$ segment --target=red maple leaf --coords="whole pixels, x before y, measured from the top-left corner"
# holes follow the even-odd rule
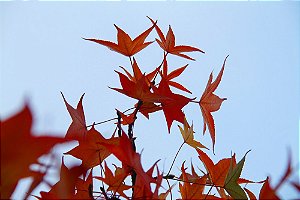
[[[132,81],[126,76],[123,74],[119,72],[116,72],[120,75],[119,76],[122,87],[122,89],[116,88],[110,88],[114,90],[115,90],[132,98],[143,101],[144,102],[157,102],[159,98],[159,96],[155,94],[150,91],[149,82],[144,74],[139,80],[135,81],[137,82]]]
[[[83,108],[82,103],[82,99],[83,101],[84,93],[81,97],[77,105],[77,107],[76,109],[69,105],[64,96],[62,92],[61,93],[68,111],[72,119],[72,123],[70,125],[68,129],[65,137],[71,139],[78,140],[82,140],[85,136],[87,131],[85,117]]]
[[[109,41],[96,39],[90,39],[82,38],[86,40],[92,41],[105,46],[112,50],[129,57],[132,56],[140,51],[146,47],[153,42],[145,42],[146,37],[150,34],[155,25],[155,22],[154,25],[142,33],[133,40],[131,39],[129,35],[120,28],[118,26],[114,25],[117,30],[117,39],[118,43],[114,43]]]
[[[31,176],[32,172],[30,171],[29,166],[34,163],[37,163],[37,159],[44,154],[48,153],[55,144],[59,143],[66,142],[66,139],[62,138],[47,136],[34,136],[31,131],[33,121],[32,118],[32,114],[28,106],[26,104],[23,109],[14,115],[0,122],[1,132],[1,198],[8,199],[14,191],[17,184],[20,179]]]
[[[80,178],[77,178],[76,182],[75,180],[75,186],[77,191],[73,198],[74,199],[94,199],[93,194],[93,180],[92,171],[91,171],[88,176],[85,180]]]
[[[260,199],[269,199],[278,200],[280,199],[276,193],[276,190],[275,190],[270,186],[269,181],[270,178],[268,177],[265,181],[260,191],[259,198]]]
[[[214,112],[219,110],[223,101],[227,99],[225,98],[221,98],[214,94],[214,92],[217,88],[222,78],[226,60],[228,56],[227,56],[224,61],[223,65],[215,81],[213,83],[212,81],[213,77],[212,73],[211,73],[206,87],[204,92],[203,93],[199,103],[203,118],[204,125],[203,128],[203,134],[205,133],[206,129],[206,125],[208,125],[208,127],[212,141],[213,145],[213,150],[214,152],[215,138],[215,126],[213,117],[210,112]]]
[[[120,111],[116,109],[117,113],[119,113],[122,120],[121,123],[123,125],[127,125],[131,124],[135,121],[136,117],[134,112],[128,115],[127,115]]]
[[[157,42],[162,49],[168,53],[182,57],[187,59],[194,60],[196,60],[182,53],[183,52],[187,52],[198,51],[202,53],[206,53],[205,52],[198,48],[184,45],[175,45],[175,36],[171,27],[170,25],[169,28],[166,38],[164,35],[161,30],[152,19],[148,17],[155,26],[155,28],[160,39],[161,40],[156,39]]]
[[[212,160],[202,151],[200,149],[196,149],[199,155],[200,160],[203,162],[208,173],[210,182],[215,186],[218,187],[223,187],[225,183],[225,180],[229,170],[231,162],[232,162],[232,166],[235,166],[236,164],[235,155],[232,156],[232,158],[225,158],[221,160],[216,164],[214,164]]]
[[[126,185],[123,183],[125,179],[130,173],[124,168],[116,167],[115,172],[115,174],[113,174],[111,170],[110,170],[105,161],[104,169],[105,169],[104,173],[105,175],[104,179],[103,177],[94,177],[104,182],[109,186],[107,190],[108,191],[113,191],[115,196],[116,193],[119,193],[122,197],[129,198],[124,194],[124,190],[127,190],[131,188],[131,186]]]
[[[73,156],[81,160],[82,160],[82,165],[86,168],[88,169],[96,166],[102,163],[111,153],[106,147],[101,144],[108,143],[118,143],[119,138],[115,138],[113,137],[109,139],[105,139],[93,126],[86,134],[86,138],[83,140],[79,141],[79,145],[74,148],[71,150],[65,153]]]
[[[188,65],[186,65],[177,69],[176,69],[168,74],[168,64],[165,55],[163,63],[162,77],[168,82],[169,86],[171,86],[183,91],[187,92],[191,94],[192,92],[190,91],[180,84],[176,82],[175,82],[171,80],[179,76],[185,70]]]
[[[153,79],[158,72],[160,68],[160,67],[155,68],[153,71],[145,75],[142,72],[137,63],[134,57],[133,59],[132,67],[133,73],[133,75],[128,72],[124,67],[121,67],[124,71],[129,79],[130,80],[136,83],[139,80],[144,76],[146,77],[146,81],[148,81],[150,87],[150,84]]]
[[[179,189],[182,199],[204,199],[206,198],[206,194],[203,194],[207,178],[207,176],[205,175],[201,177],[198,176],[195,171],[192,165],[192,175],[187,173],[185,170],[184,163],[183,163],[181,168],[182,176],[181,174],[182,183],[179,183]],[[212,197],[210,194],[209,199],[213,198]]]
[[[184,96],[177,94],[176,94],[171,91],[167,82],[163,77],[158,87],[152,86],[154,93],[160,96],[159,101],[161,104],[161,106],[165,116],[168,128],[169,133],[170,133],[170,129],[173,122],[175,120],[183,124],[184,122],[184,114],[182,110],[183,107],[189,103],[192,100]]]
[[[78,178],[81,175],[87,170],[81,166],[75,166],[70,168],[70,169],[65,166],[64,161],[62,158],[62,163],[60,171],[60,179],[57,183],[52,186],[49,192],[40,192],[42,198],[40,199],[73,199],[75,195],[75,185]]]
[[[144,190],[151,193],[151,189],[150,184],[155,182],[155,180],[150,174],[154,165],[153,165],[148,172],[145,172],[142,167],[141,160],[141,155],[137,153],[133,150],[132,142],[124,132],[123,132],[118,143],[100,143],[104,146],[115,156],[121,161],[124,167],[128,166],[130,171],[133,170],[136,174],[137,178],[136,179],[137,184],[140,180],[141,181],[143,190]]]

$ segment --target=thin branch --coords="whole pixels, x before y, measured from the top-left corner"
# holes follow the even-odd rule
[[[120,138],[122,134],[121,121],[121,114],[117,109],[117,114],[118,120],[117,125],[118,131],[118,135]]]
[[[172,200],[173,199],[172,194],[172,190],[168,179],[166,179],[167,183],[169,188],[170,194],[171,199],[169,200]]]
[[[93,126],[94,125],[98,125],[109,122],[115,120],[119,119],[117,118],[112,118],[110,119],[96,123],[95,123],[91,125],[86,126],[87,128]]]
[[[205,200],[206,200],[209,194],[214,186],[215,185],[212,185],[209,190],[204,199]]]
[[[185,143],[184,141],[179,148],[174,158],[169,170],[167,174],[168,175],[169,175],[171,171],[177,157],[180,151]]]
[[[199,104],[201,102],[199,101],[191,100],[190,102]]]
[[[103,187],[100,187],[100,189],[102,193],[104,196],[105,200],[109,200],[109,198],[106,193]]]

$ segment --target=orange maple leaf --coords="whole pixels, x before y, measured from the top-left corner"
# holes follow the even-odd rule
[[[193,124],[190,126],[187,121],[185,117],[184,120],[184,125],[183,129],[182,127],[178,125],[179,128],[185,143],[189,145],[194,148],[204,148],[209,149],[203,145],[198,141],[197,142],[194,138],[194,133],[195,133],[193,129]]]
[[[214,112],[219,110],[222,103],[227,98],[222,98],[222,99],[213,93],[217,88],[222,78],[226,60],[228,56],[227,56],[224,61],[223,65],[215,81],[213,83],[212,81],[213,77],[212,73],[211,73],[206,87],[199,102],[200,108],[202,112],[203,120],[204,124],[203,129],[203,134],[205,133],[206,129],[206,125],[208,125],[208,127],[212,141],[213,145],[213,150],[214,152],[215,138],[215,126],[213,117],[210,112]]]
[[[121,67],[124,71],[129,79],[130,80],[136,83],[139,80],[145,76],[147,81],[149,82],[149,87],[150,85],[150,84],[153,79],[157,73],[160,68],[160,67],[155,68],[153,71],[145,75],[141,72],[141,70],[138,65],[134,57],[133,60],[132,67],[133,73],[133,75],[130,74],[125,68],[121,66]]]
[[[183,52],[187,52],[198,51],[202,53],[206,53],[204,51],[198,48],[184,45],[179,45],[175,46],[175,36],[171,27],[170,25],[169,28],[166,38],[164,35],[161,30],[156,24],[150,17],[148,17],[154,25],[160,39],[161,40],[156,39],[157,42],[162,49],[168,53],[182,57],[187,59],[194,60],[196,60],[182,53]]]
[[[142,33],[133,40],[132,40],[128,34],[116,25],[114,25],[117,30],[117,39],[118,43],[114,43],[109,41],[97,39],[92,39],[82,38],[86,40],[92,41],[105,46],[112,50],[129,57],[132,56],[140,51],[146,47],[154,41],[149,42],[145,42],[146,37],[147,37],[155,26],[156,23],[154,23],[153,26],[148,29]]]
[[[221,160],[216,164],[214,164],[212,160],[202,151],[200,149],[196,149],[199,155],[200,160],[204,163],[205,167],[207,170],[211,183],[215,186],[219,187],[223,187],[225,183],[225,180],[229,170],[231,162],[233,167],[236,165],[235,155],[232,156],[232,158],[225,158]]]
[[[207,194],[203,194],[207,178],[207,176],[205,175],[201,177],[198,176],[195,171],[192,165],[192,175],[188,174],[185,170],[184,164],[183,162],[181,169],[181,174],[182,172],[181,178],[183,182],[184,183],[179,183],[179,189],[182,199],[192,199],[190,200],[199,199],[205,199],[206,195]]]
[[[165,55],[163,63],[162,77],[166,79],[169,85],[170,86],[174,87],[180,90],[187,92],[191,94],[192,92],[190,91],[180,84],[176,82],[175,82],[171,80],[177,77],[185,70],[188,65],[188,64],[184,66],[177,69],[176,69],[168,74],[168,64]]]

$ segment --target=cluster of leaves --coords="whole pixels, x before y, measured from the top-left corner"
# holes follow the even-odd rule
[[[281,185],[287,182],[292,172],[291,159],[289,159],[287,170],[277,185],[272,187],[268,177],[265,181],[256,182],[240,177],[246,159],[246,155],[237,163],[234,153],[230,158],[224,158],[215,164],[205,151],[210,151],[207,147],[195,140],[193,126],[189,124],[183,111],[184,107],[190,103],[198,103],[204,120],[203,135],[207,128],[212,142],[212,151],[214,152],[216,134],[214,118],[211,113],[219,110],[225,98],[221,98],[214,93],[221,81],[223,74],[227,57],[225,59],[222,67],[214,81],[211,72],[205,89],[199,101],[180,94],[174,93],[171,88],[175,88],[185,93],[193,93],[180,83],[174,81],[175,78],[181,75],[188,65],[183,66],[169,72],[168,61],[169,56],[173,55],[194,61],[194,59],[184,53],[193,51],[204,53],[201,49],[189,46],[175,44],[175,36],[170,25],[166,37],[155,20],[150,19],[152,26],[132,40],[129,35],[116,25],[117,33],[117,43],[96,39],[85,39],[105,46],[112,50],[129,58],[132,74],[125,67],[121,67],[124,73],[117,71],[122,88],[110,88],[138,101],[132,108],[122,112],[116,109],[117,117],[113,119],[116,125],[116,129],[110,138],[106,138],[95,128],[96,124],[87,127],[82,103],[84,95],[82,95],[76,108],[71,107],[62,93],[66,107],[72,119],[71,123],[64,138],[44,136],[35,136],[31,133],[32,115],[27,105],[19,112],[13,116],[1,122],[1,198],[10,198],[20,179],[32,176],[33,180],[26,194],[26,199],[40,183],[47,183],[45,176],[51,166],[38,162],[39,157],[49,152],[54,145],[74,140],[78,141],[78,145],[64,154],[81,160],[81,165],[67,168],[62,158],[59,181],[55,185],[48,184],[51,189],[47,192],[41,192],[37,199],[111,199],[165,199],[171,195],[176,184],[170,186],[169,180],[178,183],[181,199],[256,199],[255,195],[241,184],[250,183],[263,184],[258,199],[279,199],[277,192]],[[163,110],[169,134],[174,121],[178,122],[183,141],[170,167],[169,172],[165,174],[159,170],[156,162],[147,171],[142,167],[141,154],[136,152],[135,139],[133,131],[138,112],[149,119],[150,114]],[[155,41],[145,42],[146,38],[155,29],[158,36],[156,41],[163,51],[163,57],[160,65],[150,72],[142,72],[134,55]],[[177,175],[170,174],[172,168],[177,155],[184,144],[188,145],[199,154],[199,159],[205,167],[200,176],[196,171],[195,166],[191,164],[191,173],[187,172],[184,161],[181,167],[181,173]],[[113,171],[106,161],[109,155],[113,155],[121,162],[121,166],[113,165]],[[101,176],[94,175],[93,169],[99,165],[101,170]],[[102,186],[97,187],[93,184],[96,180],[102,182]],[[30,168],[33,163],[39,166],[38,170]],[[161,186],[164,181],[169,185],[166,189]],[[295,182],[291,184],[299,190],[300,186]],[[212,189],[216,189],[216,193],[212,193]],[[130,178],[132,183],[127,183]]]

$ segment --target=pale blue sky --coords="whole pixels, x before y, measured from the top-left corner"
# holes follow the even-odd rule
[[[116,30],[112,24],[116,24],[134,37],[151,25],[146,15],[158,20],[158,24],[165,34],[170,23],[176,36],[177,43],[195,46],[204,50],[206,54],[195,53],[189,54],[198,61],[194,62],[170,55],[169,65],[174,69],[189,63],[189,66],[178,80],[194,93],[191,97],[200,97],[212,69],[216,77],[227,54],[229,56],[221,84],[216,92],[219,96],[229,98],[223,104],[220,111],[214,114],[216,126],[216,157],[209,152],[214,161],[230,156],[232,152],[236,152],[238,161],[249,149],[253,150],[247,156],[242,176],[257,181],[265,179],[268,174],[272,176],[272,185],[276,184],[286,167],[288,147],[292,149],[294,165],[299,162],[299,114],[300,22],[300,2],[233,2],[229,3],[219,2],[81,2],[73,3],[61,2],[0,2],[0,118],[8,116],[22,106],[25,99],[29,99],[36,118],[35,129],[39,132],[56,132],[64,134],[70,122],[70,118],[60,95],[61,90],[70,104],[75,106],[82,94],[86,93],[83,103],[88,124],[115,117],[115,108],[125,110],[136,102],[108,88],[107,86],[120,87],[118,75],[114,71],[121,65],[129,68],[129,63],[127,58],[104,47],[81,39],[81,37],[92,37],[116,41]],[[148,169],[157,159],[162,159],[159,165],[161,170],[167,171],[178,148],[183,141],[175,122],[169,136],[164,117],[162,113],[151,114],[149,121],[139,115],[135,128],[137,148],[140,153],[143,149],[142,158],[143,166]],[[157,44],[153,43],[150,47],[135,56],[143,71],[149,71],[160,64],[162,53]],[[191,104],[184,109],[189,121],[194,123],[197,139],[207,146],[212,147],[209,135],[202,136],[202,116],[198,105]],[[180,153],[172,173],[179,174],[178,169],[184,160],[199,164],[196,152],[186,146]],[[112,123],[95,127],[106,136],[110,136],[115,127]],[[295,197],[291,190],[283,188],[282,194],[286,197]],[[157,36],[153,30],[148,40],[152,40]],[[261,189],[254,185],[247,188]]]

